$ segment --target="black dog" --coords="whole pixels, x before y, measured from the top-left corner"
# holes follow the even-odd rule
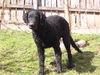
[[[59,38],[62,38],[68,54],[68,67],[69,69],[74,67],[73,60],[72,62],[72,57],[70,47],[71,44],[78,52],[82,53],[80,49],[77,47],[72,38],[70,34],[69,24],[67,22],[64,18],[56,15],[55,16],[51,16],[47,17],[41,12],[37,10],[30,10],[26,13],[24,13],[23,18],[24,22],[29,25],[30,29],[32,29],[32,33],[36,44],[37,46],[39,57],[39,61],[40,71],[41,75],[44,75],[44,62],[45,58],[44,54],[45,50],[43,49],[51,47],[55,48],[54,49],[56,58],[57,70],[58,73],[62,72],[61,57],[61,50],[59,46],[60,44],[59,40],[61,39]]]

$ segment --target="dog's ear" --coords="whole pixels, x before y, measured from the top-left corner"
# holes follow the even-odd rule
[[[40,13],[40,23],[43,23],[44,22],[46,18],[45,14],[42,13],[42,12],[38,12]]]
[[[24,11],[23,15],[23,19],[26,24],[28,24],[28,12],[25,13]]]

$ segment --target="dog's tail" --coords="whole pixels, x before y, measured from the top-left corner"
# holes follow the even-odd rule
[[[70,42],[73,48],[75,48],[75,51],[76,49],[79,53],[83,53],[78,47],[75,43],[72,37],[70,35]]]

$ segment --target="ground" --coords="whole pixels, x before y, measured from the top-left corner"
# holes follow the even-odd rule
[[[28,26],[24,24],[19,24],[21,25],[17,24],[2,24],[1,27],[3,29],[10,29],[24,31],[31,31]],[[72,27],[71,32],[76,33],[89,34],[96,33],[100,34],[100,28],[94,27],[96,28],[91,29],[93,28],[89,29],[91,28],[73,28]]]
[[[38,69],[39,71],[38,64],[38,56],[36,46],[32,38],[31,32],[22,31],[10,30],[0,30],[0,75],[38,75]],[[45,64],[46,68],[45,69],[47,75],[100,75],[100,34],[72,34],[73,38],[84,40],[88,40],[89,44],[87,47],[81,48],[81,50],[85,53],[81,54],[77,53],[73,48],[72,50],[73,58],[75,65],[75,66],[72,70],[68,70],[66,67],[66,62],[67,56],[66,58],[66,53],[65,49],[62,49],[63,55],[62,61],[63,67],[63,71],[65,71],[61,74],[58,74],[55,72],[54,71],[56,67],[55,66],[51,66],[50,63],[53,59],[54,61],[54,52],[52,48],[46,49],[46,54],[45,52],[46,57]]]

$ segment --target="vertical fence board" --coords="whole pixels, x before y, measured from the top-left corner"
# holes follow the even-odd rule
[[[16,0],[11,0],[11,4],[14,5],[16,4]]]
[[[23,15],[23,11],[19,10],[17,10],[17,19],[19,23],[22,22],[23,22],[23,20],[22,16],[19,15]]]
[[[79,0],[71,0],[71,8],[79,8]]]
[[[64,7],[64,0],[57,0],[57,7]]]
[[[29,5],[29,0],[25,0],[25,5]]]
[[[24,5],[24,0],[18,0],[18,5]]]
[[[37,5],[38,1],[36,0],[34,0],[33,4],[33,8],[36,9],[38,9],[38,3]]]
[[[99,2],[100,4],[99,0],[94,0],[94,7],[95,9],[99,9],[100,7],[100,6]]]
[[[11,20],[12,22],[16,22],[15,14],[15,10],[11,10]]]
[[[79,8],[79,0],[76,0],[75,4],[75,8]]]
[[[81,25],[84,29],[87,25],[87,22],[86,17],[87,19],[86,14],[81,14]]]
[[[25,5],[32,5],[33,3],[32,3],[33,1],[32,0],[25,0]],[[34,3],[35,3],[35,1],[37,2],[37,0],[34,0]],[[36,4],[37,4],[37,3]]]
[[[6,22],[8,22],[10,18],[9,14],[9,10],[7,9],[5,10],[4,11],[4,19],[3,17],[4,22],[8,23]]]
[[[85,0],[81,0],[81,8],[85,8]]]
[[[51,7],[52,5],[52,0],[46,0],[46,5],[47,7]]]
[[[3,0],[0,0],[0,4],[3,4]]]
[[[45,6],[45,0],[42,0],[41,2],[41,6]]]
[[[89,27],[89,28],[93,28],[94,24],[94,15],[92,14],[88,14],[88,21],[87,19]]]
[[[5,4],[10,4],[10,0],[5,0]]]
[[[52,0],[52,7],[56,7],[57,6],[56,1],[57,0]]]
[[[38,0],[38,6],[42,6],[42,0]],[[33,2],[34,2],[34,1],[33,0]]]
[[[64,1],[69,1],[69,7],[71,8],[75,8],[80,10],[81,9],[96,9],[96,10],[100,9],[100,0],[7,0],[6,1],[5,3],[6,5],[11,3],[11,5],[24,5],[24,4],[26,5],[33,6],[34,9],[38,9],[38,4],[40,8],[41,7],[43,6],[46,7],[57,7],[57,9],[61,8],[61,6],[64,10],[63,12],[58,10],[50,11],[52,10],[43,10],[47,16],[54,15],[59,15],[66,18],[65,14],[66,16],[67,15],[68,19],[70,18],[68,16],[72,17],[71,18],[71,24],[74,29],[74,27],[79,28],[92,28],[96,26],[97,28],[100,27],[100,20],[99,22],[100,16],[100,12],[96,13],[94,12],[96,11],[89,13],[91,12],[86,12],[89,10],[81,12],[79,11],[73,11],[73,12],[68,10],[68,8],[67,6],[65,9],[65,6],[66,2]],[[28,10],[24,8],[18,9],[17,10],[17,6],[16,8],[3,8],[5,9],[4,16],[4,20],[6,21],[10,20],[14,22],[21,22],[23,21],[21,16],[23,15],[23,10],[25,10],[23,9]],[[0,4],[4,3],[3,2],[3,0],[0,0]],[[2,10],[3,9],[0,9],[0,14]],[[66,12],[69,11],[68,12],[66,15],[65,10]],[[23,2],[25,1],[25,3]],[[66,20],[68,21],[70,20]]]
[[[76,24],[77,22],[77,28],[78,28],[81,26],[80,23],[81,25],[80,20],[80,15],[81,14],[77,13]]]
[[[76,24],[75,23],[75,14],[73,14],[75,13],[71,14],[70,18],[71,16],[71,28],[75,28]]]
[[[0,8],[0,21],[1,19],[1,14],[2,10]]]
[[[96,17],[96,24],[97,28],[100,28],[100,14],[97,14]]]
[[[93,1],[95,0],[87,0],[87,8],[89,9],[93,9],[94,8],[94,4]]]
[[[71,0],[71,8],[75,8],[75,4],[76,0]]]

